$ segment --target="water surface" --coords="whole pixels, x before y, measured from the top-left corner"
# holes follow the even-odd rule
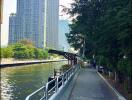
[[[26,96],[42,86],[47,82],[48,76],[52,76],[53,74],[54,67],[55,68],[60,68],[61,66],[62,65],[66,63],[66,60],[64,63],[64,61],[62,62],[54,62],[42,64],[29,65],[23,66],[12,67],[4,68],[1,69],[1,100],[24,100]]]

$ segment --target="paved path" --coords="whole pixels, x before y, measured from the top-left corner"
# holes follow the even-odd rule
[[[115,94],[108,86],[104,81],[97,73],[95,70],[91,69],[81,69],[81,70],[77,78],[73,88],[70,95],[69,100],[118,100],[116,95]]]

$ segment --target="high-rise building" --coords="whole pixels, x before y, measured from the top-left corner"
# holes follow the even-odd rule
[[[8,41],[11,45],[12,44],[16,42],[16,29],[15,31],[16,27],[16,14],[12,13],[11,12],[9,19],[9,37]]]
[[[10,43],[13,43],[18,42],[22,40],[28,40],[32,41],[35,46],[41,48],[46,47],[43,45],[45,45],[50,48],[58,49],[58,29],[59,11],[59,0],[17,0],[17,10],[16,15],[14,18],[10,17],[12,18],[10,19],[14,19],[15,25],[15,27],[13,25],[13,24],[10,25],[9,28],[10,29],[9,36],[13,36],[8,38],[15,38],[14,37],[17,39],[12,39],[12,41],[13,42],[10,42],[11,39],[9,39],[9,44]],[[8,22],[11,23],[13,23],[12,20],[9,20],[12,22]],[[15,31],[15,34],[13,33],[11,33]],[[10,30],[14,30],[14,31],[10,31]],[[15,29],[11,29],[13,28],[15,28]]]
[[[9,36],[15,37],[16,39],[16,41],[13,41],[14,43],[22,40],[28,40],[32,41],[35,46],[41,48],[45,47],[44,46],[44,17],[45,11],[44,13],[45,5],[45,0],[17,0],[17,9],[16,16],[13,18],[12,17],[10,18],[15,20],[15,26],[16,24],[14,31],[10,31],[9,32]],[[14,30],[11,28],[14,28],[12,25],[9,25],[9,29],[12,30]],[[15,35],[11,32],[14,32],[15,31],[16,32]],[[13,20],[10,20],[11,22],[8,23],[12,23],[12,21]],[[11,43],[10,40],[9,38],[9,43]]]
[[[47,0],[47,15],[46,22],[47,20],[46,24],[47,22],[46,31],[46,46],[50,48],[57,49],[58,49],[58,30],[59,24],[58,26],[59,18],[59,0]]]
[[[70,47],[67,40],[65,33],[69,33],[69,28],[70,30],[68,23],[68,21],[66,20],[59,20],[59,37],[58,35],[59,39],[58,37],[59,50],[66,51],[67,53]]]

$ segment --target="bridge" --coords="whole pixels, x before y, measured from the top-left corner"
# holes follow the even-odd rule
[[[117,92],[96,70],[97,69],[85,68],[81,68],[79,63],[76,62],[78,62],[76,58],[77,56],[78,55],[71,54],[64,52],[48,51],[50,52],[63,55],[68,55],[65,57],[72,61],[70,61],[72,65],[72,67],[68,70],[66,72],[50,81],[44,86],[27,96],[25,100],[127,100]],[[50,86],[53,85],[52,87]],[[75,63],[72,63],[73,62]]]

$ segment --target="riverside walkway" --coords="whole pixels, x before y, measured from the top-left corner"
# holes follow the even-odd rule
[[[70,87],[65,90],[64,95],[63,93],[61,98],[60,96],[60,100],[126,100],[124,99],[119,99],[118,95],[110,88],[102,78],[98,75],[97,71],[93,70],[95,69],[83,68],[85,69],[80,69],[80,71],[76,77],[76,78],[73,79],[73,82],[70,83]],[[67,94],[69,94],[68,98],[67,95]]]

